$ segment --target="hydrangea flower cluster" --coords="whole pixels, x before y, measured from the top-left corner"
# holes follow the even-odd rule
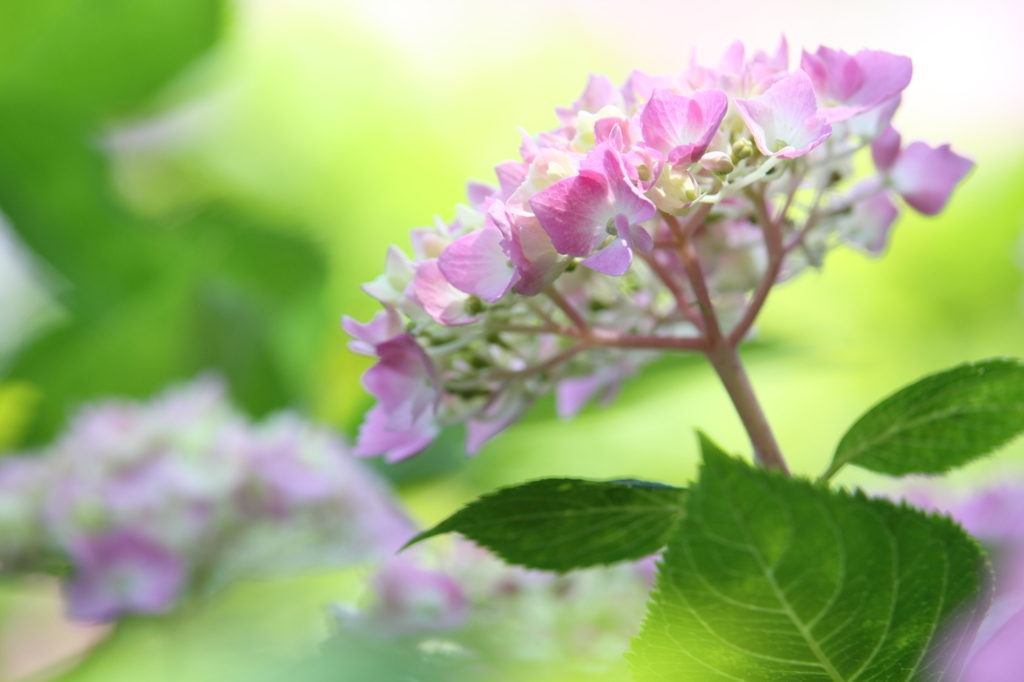
[[[637,631],[654,578],[656,558],[573,571],[562,575],[506,564],[490,552],[460,538],[447,546],[442,554],[431,557],[408,552],[388,560],[370,582],[369,604],[363,609],[340,603],[332,609],[338,634],[355,633],[389,639],[404,638],[451,645],[495,661],[586,661],[589,669],[620,661]]]
[[[497,186],[469,183],[467,205],[457,206],[455,221],[412,230],[413,259],[394,246],[388,250],[384,274],[363,288],[385,308],[366,325],[344,317],[352,350],[379,359],[364,377],[364,386],[377,400],[360,429],[356,454],[400,460],[423,450],[446,424],[466,423],[469,454],[512,423],[541,395],[555,391],[559,416],[572,417],[591,399],[611,400],[623,380],[664,351],[704,352],[723,379],[763,462],[784,466],[733,350],[748,334],[772,286],[820,263],[828,250],[842,243],[875,255],[883,251],[900,209],[896,197],[921,214],[937,214],[973,164],[944,145],[905,144],[890,123],[913,73],[910,58],[867,49],[852,55],[825,47],[803,53],[798,67],[790,70],[785,39],[772,55],[759,51],[748,57],[742,43],[733,44],[714,68],[695,62],[682,74],[656,75],[634,71],[621,88],[602,76],[593,76],[572,107],[558,109],[559,128],[531,137],[524,132],[519,158],[496,166]],[[854,157],[869,150],[876,171],[867,178],[856,175]]]
[[[416,531],[383,482],[350,455],[346,446],[330,433],[315,428],[294,415],[281,414],[256,425],[230,407],[221,381],[208,377],[167,392],[148,403],[111,401],[84,408],[59,440],[45,451],[0,459],[0,570],[71,570],[64,583],[68,614],[79,621],[109,621],[131,613],[149,614],[167,611],[188,594],[205,594],[237,579],[320,565],[337,565],[375,560],[392,553]]]
[[[1000,682],[1018,679],[1024,666],[1024,652],[1019,644],[1024,640],[1024,476],[1019,472],[997,471],[991,480],[970,489],[957,488],[952,484],[935,480],[920,480],[909,484],[901,491],[903,496],[913,504],[951,516],[973,535],[983,542],[992,555],[995,572],[994,601],[979,629],[963,675],[964,682]]]

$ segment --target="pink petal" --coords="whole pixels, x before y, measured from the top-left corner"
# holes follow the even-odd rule
[[[555,249],[550,238],[540,225],[536,218],[518,218],[510,228],[510,236],[503,244],[516,269],[519,280],[514,286],[517,293],[526,296],[533,296],[539,294],[559,276],[565,269],[567,262]]]
[[[550,237],[558,253],[580,257],[589,256],[607,236],[606,225],[618,214],[623,214],[632,222],[642,222],[653,217],[657,209],[630,181],[621,154],[605,142],[593,149],[581,164],[579,175],[561,180],[530,198],[529,203],[541,225]]]
[[[348,344],[349,349],[358,354],[373,356],[377,356],[376,345],[385,342],[402,332],[403,327],[401,318],[395,309],[385,304],[385,310],[378,312],[370,322],[363,324],[346,315],[342,319],[342,329],[355,339]]]
[[[635,69],[629,77],[623,89],[632,99],[634,103],[645,102],[650,99],[656,89],[673,90],[678,86],[678,79],[674,76],[666,74],[652,75]]]
[[[841,224],[840,232],[844,240],[861,247],[872,255],[879,255],[886,248],[891,227],[898,215],[898,209],[886,193],[882,192],[855,203],[850,214]]]
[[[654,241],[652,237],[645,228],[639,225],[632,225],[630,228],[632,240],[632,246],[643,253],[647,253],[653,250],[654,245]]]
[[[973,162],[952,152],[948,144],[933,148],[922,142],[914,142],[902,150],[889,172],[893,185],[909,205],[925,215],[935,215],[944,208],[954,188],[970,171],[974,166]]]
[[[507,200],[523,182],[527,178],[528,166],[524,163],[510,160],[497,165],[494,169],[499,181],[500,190],[499,197],[502,201]]]
[[[484,444],[517,421],[528,407],[528,403],[522,394],[507,391],[500,396],[480,415],[467,423],[465,450],[468,455],[476,455]]]
[[[759,97],[752,99],[735,99],[738,111],[750,130],[758,149],[766,155],[788,159],[799,157],[815,148],[831,135],[832,128],[818,113],[814,91],[809,77],[802,71],[796,71],[791,75],[779,81]]]
[[[581,261],[581,264],[601,273],[612,276],[622,276],[629,268],[632,261],[632,250],[625,238],[616,238],[615,240],[593,255]]]
[[[534,158],[540,149],[536,142],[524,129],[519,128],[522,141],[519,150],[522,159],[524,163],[528,164],[532,163]]]
[[[511,288],[517,278],[515,270],[502,247],[504,237],[499,229],[493,226],[485,226],[485,228],[468,233],[451,244],[441,253],[438,262],[439,269],[447,280],[456,288],[465,293],[478,296],[489,302],[495,302],[504,296]]]
[[[1021,672],[1024,668],[1024,646],[1020,646],[1024,639],[1024,609],[1012,617],[976,652],[967,666],[963,678],[967,682],[1014,682],[1020,679]]]
[[[647,145],[668,156],[670,164],[690,165],[703,155],[725,116],[728,105],[728,98],[722,90],[697,91],[692,99],[663,90],[657,90],[645,106],[640,116],[644,140]]]
[[[863,50],[852,56],[844,52],[821,47],[815,56],[803,52],[801,67],[811,78],[820,103],[824,106],[820,113],[829,122],[842,121],[873,108],[899,94],[909,84],[912,74],[912,63],[909,58],[880,51]]]
[[[439,397],[437,371],[433,361],[409,334],[402,334],[376,347],[380,360],[365,372],[361,381],[365,389],[376,398],[388,415],[390,429],[407,430],[427,412],[431,412]]]
[[[417,420],[404,429],[389,427],[389,415],[383,405],[377,404],[367,413],[363,423],[360,427],[355,447],[352,452],[355,456],[366,457],[384,455],[387,462],[396,462],[407,458],[427,448],[437,436],[440,430],[434,422],[433,412],[426,412]]]
[[[564,127],[573,127],[577,113],[581,111],[592,113],[596,113],[606,106],[615,106],[621,109],[624,108],[624,100],[621,90],[612,83],[606,76],[590,74],[586,87],[582,95],[571,108],[560,107],[555,110]]]
[[[475,182],[472,181],[467,183],[467,199],[472,206],[479,209],[484,202],[496,194],[498,190],[491,186],[483,183]]]
[[[717,70],[722,73],[737,75],[741,75],[745,65],[745,48],[742,41],[737,40],[728,46],[725,52],[719,62]]]
[[[895,113],[901,102],[902,96],[896,95],[877,106],[853,117],[848,120],[850,132],[864,140],[874,140],[888,128]]]
[[[436,259],[429,259],[420,262],[417,266],[416,272],[408,294],[412,298],[438,323],[447,326],[462,326],[476,322],[479,318],[470,315],[464,308],[468,295],[457,289],[445,278]]]
[[[595,373],[590,375],[569,378],[559,381],[556,387],[556,409],[558,417],[562,419],[569,419],[575,417],[592,397],[595,393],[606,385],[608,379],[600,373]]]
[[[600,218],[606,213],[608,190],[606,182],[602,176],[592,173],[586,173],[561,180],[531,197],[528,203],[558,252],[573,256],[587,256],[599,245],[606,235]]]
[[[602,227],[618,213],[626,215],[630,222],[643,222],[654,216],[657,210],[653,203],[631,182],[622,157],[618,150],[606,144],[596,145],[580,165],[580,173],[600,174],[608,190],[606,209],[602,215]]]
[[[901,135],[890,125],[875,139],[871,146],[872,156],[876,167],[881,171],[887,171],[891,169],[896,160],[899,156],[901,144]]]

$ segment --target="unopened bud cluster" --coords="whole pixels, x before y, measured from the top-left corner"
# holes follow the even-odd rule
[[[363,288],[385,306],[367,325],[344,319],[354,350],[380,359],[364,376],[364,385],[377,400],[360,431],[356,453],[400,460],[424,449],[446,424],[466,423],[468,453],[515,421],[539,396],[555,390],[560,416],[573,416],[589,399],[610,400],[624,379],[665,350],[704,351],[723,339],[733,345],[745,338],[772,285],[820,263],[828,249],[843,243],[876,255],[884,250],[899,209],[895,197],[925,215],[938,213],[973,164],[944,146],[934,148],[920,141],[905,146],[890,123],[913,71],[908,58],[868,49],[853,55],[823,47],[790,70],[785,40],[774,54],[758,52],[748,59],[741,43],[732,45],[715,68],[696,64],[676,76],[634,72],[621,88],[595,75],[573,107],[557,109],[559,128],[532,137],[524,133],[519,159],[497,165],[497,187],[470,183],[467,205],[458,205],[454,222],[412,230],[413,258],[392,246],[383,275]],[[854,156],[870,149],[876,173],[855,178]]]

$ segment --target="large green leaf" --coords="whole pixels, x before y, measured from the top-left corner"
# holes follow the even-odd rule
[[[927,377],[899,391],[873,408],[857,421],[840,442],[831,465],[823,477],[827,479],[847,464],[890,475],[944,472],[992,452],[1024,431],[1024,365],[1017,359],[996,358],[962,365]]]
[[[640,558],[658,551],[664,546],[667,537],[683,515],[686,490],[659,484],[627,480],[605,482],[553,477],[497,490],[471,503],[441,523],[415,537],[410,544],[448,532],[458,532],[495,552],[508,562],[533,568],[562,571]]]
[[[945,629],[954,613],[964,616],[986,600],[976,600],[987,564],[978,544],[949,519],[859,494],[833,490],[748,465],[727,455],[702,436],[704,461],[698,485],[690,489],[686,515],[673,533],[659,569],[656,592],[640,636],[635,640],[630,658],[637,680],[764,682],[799,680],[807,682],[898,682],[934,679],[949,662],[934,651],[958,651],[969,641],[969,629]]]

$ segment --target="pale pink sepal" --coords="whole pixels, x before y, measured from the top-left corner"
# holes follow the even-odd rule
[[[695,92],[692,98],[657,89],[640,114],[644,142],[666,156],[670,164],[689,166],[703,155],[725,116],[728,106],[728,97],[722,90],[706,90]]]
[[[555,391],[557,415],[564,420],[575,417],[594,396],[600,394],[599,401],[603,404],[610,402],[618,393],[625,378],[634,373],[636,367],[632,364],[626,361],[604,367],[588,375],[564,379],[558,382]]]
[[[567,266],[567,260],[558,253],[547,234],[534,216],[527,217],[515,216],[513,221],[508,223],[508,236],[503,245],[514,265],[519,278],[514,285],[516,293],[526,296],[534,296],[540,293],[557,279]]]
[[[809,77],[801,71],[797,71],[777,82],[762,95],[751,99],[735,99],[738,111],[751,132],[758,149],[765,155],[789,159],[801,156],[815,148],[831,135],[832,127],[818,112],[814,91]]]
[[[399,431],[407,430],[420,421],[423,414],[432,413],[440,396],[437,370],[432,360],[409,334],[402,334],[377,346],[379,361],[365,372],[362,378],[363,387],[377,399],[388,417],[388,428]]]
[[[476,455],[484,444],[519,420],[528,406],[528,402],[521,393],[508,391],[498,397],[479,415],[467,423],[465,449],[467,455]]]
[[[653,239],[642,226],[630,224],[627,218],[622,214],[617,214],[614,218],[617,235],[615,239],[599,251],[582,261],[581,264],[596,271],[612,276],[621,276],[628,270],[632,262],[634,248],[648,253],[653,247]]]
[[[559,253],[579,257],[589,256],[607,236],[606,227],[618,214],[623,214],[632,222],[642,222],[651,218],[656,212],[655,205],[631,183],[619,152],[605,142],[594,148],[581,165],[579,175],[560,180],[531,198],[529,204]]]
[[[407,296],[419,304],[438,323],[447,326],[462,326],[475,322],[480,318],[471,315],[466,311],[465,306],[468,295],[455,287],[446,279],[439,266],[437,259],[427,259],[417,264],[415,276],[407,291]]]
[[[970,171],[974,165],[972,161],[953,152],[948,144],[933,148],[923,142],[915,142],[902,149],[888,173],[893,186],[910,206],[926,215],[934,215],[942,211],[949,199],[954,188]]]
[[[369,457],[381,455],[389,462],[397,462],[412,456],[427,448],[441,431],[434,421],[433,412],[424,412],[417,420],[404,429],[389,427],[389,415],[383,404],[376,404],[366,415],[360,427],[353,454],[362,457]]]
[[[512,287],[518,279],[515,268],[502,247],[505,237],[495,225],[486,225],[482,229],[471,232],[461,237],[448,246],[441,254],[438,261],[438,267],[448,282],[464,293],[477,296],[489,302],[495,302],[504,296]]]
[[[843,121],[879,105],[906,89],[912,77],[912,63],[909,58],[881,51],[863,50],[852,56],[845,52],[824,47],[820,47],[816,54],[802,53],[801,68],[811,78],[818,100],[822,104],[821,115],[829,122]]]
[[[881,171],[887,171],[892,168],[898,157],[900,152],[901,142],[901,135],[891,126],[889,126],[879,134],[871,145],[871,149],[873,160],[877,169]]]
[[[378,312],[370,322],[363,324],[347,315],[342,316],[342,327],[344,331],[354,338],[347,346],[351,351],[358,354],[377,357],[376,346],[389,340],[402,332],[403,328],[401,317],[394,308],[389,305],[385,304],[385,309]]]
[[[885,192],[880,192],[855,203],[849,215],[840,224],[840,236],[847,242],[860,247],[872,255],[881,254],[887,246],[891,228],[898,215],[898,208]],[[857,192],[856,187],[853,192]]]

